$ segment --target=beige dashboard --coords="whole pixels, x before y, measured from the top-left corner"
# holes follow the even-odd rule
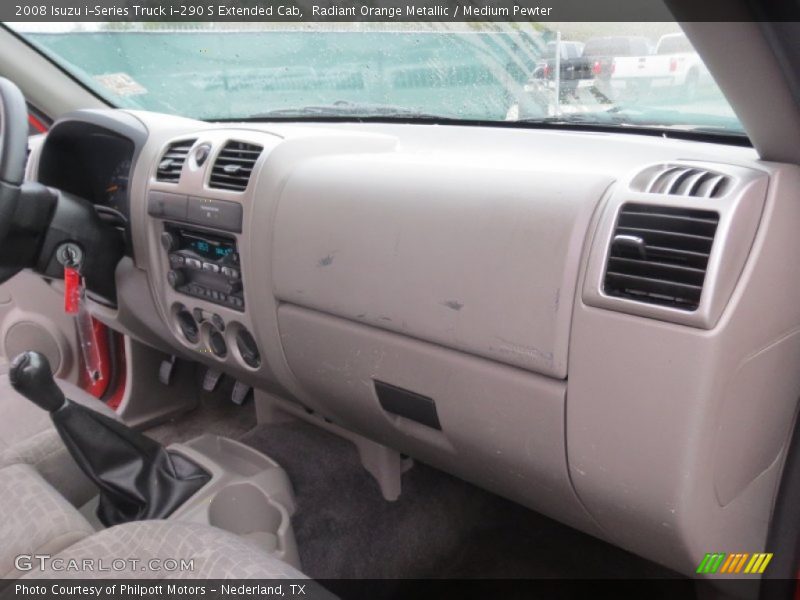
[[[147,342],[183,354],[287,399],[339,425],[687,574],[709,550],[756,551],[763,546],[783,458],[800,393],[800,304],[799,267],[785,258],[798,250],[800,172],[795,167],[758,161],[752,149],[637,135],[499,128],[368,124],[209,124],[148,113],[131,113],[148,130],[130,181],[130,219],[133,253],[117,270],[118,308],[94,306],[98,318]],[[199,244],[212,244],[220,255],[186,265]],[[220,281],[222,267],[237,270],[225,291],[202,291]],[[165,179],[172,150],[182,164]],[[195,319],[196,335],[185,335],[187,318]]]

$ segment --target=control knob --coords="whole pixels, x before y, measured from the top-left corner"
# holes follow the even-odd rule
[[[182,271],[178,270],[170,270],[167,274],[167,280],[171,287],[176,288],[183,286],[186,282],[186,276]]]
[[[178,244],[176,239],[174,235],[168,231],[164,231],[161,235],[160,240],[162,246],[167,253],[169,253],[177,249]]]

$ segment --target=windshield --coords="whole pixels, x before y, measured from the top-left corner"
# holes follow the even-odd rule
[[[114,106],[165,112],[206,120],[337,118],[430,119],[488,122],[515,121],[575,122],[586,125],[654,127],[742,134],[742,128],[703,63],[675,23],[350,23],[245,24],[217,23],[186,24],[118,23],[15,23],[7,25]]]
[[[657,52],[659,54],[667,54],[690,53],[694,51],[691,44],[685,35],[681,34],[665,35],[658,43]]]
[[[618,57],[645,56],[652,53],[650,43],[646,38],[635,36],[616,36],[612,37],[607,37],[593,38],[589,39],[585,46],[584,51],[584,56],[601,57]]]

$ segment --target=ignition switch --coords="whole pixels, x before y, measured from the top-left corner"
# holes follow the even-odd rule
[[[59,245],[56,251],[56,257],[59,263],[63,266],[68,266],[73,267],[82,264],[83,260],[83,252],[77,244],[70,242]]]

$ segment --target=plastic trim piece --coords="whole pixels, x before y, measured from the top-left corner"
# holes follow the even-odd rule
[[[583,301],[590,306],[707,329],[714,328],[729,300],[747,259],[760,222],[769,180],[767,173],[758,170],[714,163],[674,161],[678,165],[717,172],[728,178],[729,182],[722,195],[714,198],[669,195],[634,191],[638,175],[649,169],[638,169],[634,175],[615,189],[604,210],[593,239],[583,291]],[[632,299],[607,295],[603,288],[607,264],[620,211],[625,203],[636,203],[648,205],[713,211],[719,214],[719,221],[710,254],[699,304],[694,311],[648,303]]]

